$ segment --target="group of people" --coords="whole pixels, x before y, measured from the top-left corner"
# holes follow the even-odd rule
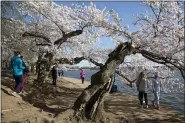
[[[141,72],[137,79],[136,84],[137,89],[139,93],[138,96],[140,103],[142,109],[143,107],[143,98],[144,96],[146,107],[147,109],[148,107],[148,101],[147,94],[149,86],[148,80],[151,79],[152,81],[152,91],[154,95],[154,99],[152,101],[152,105],[158,109],[159,109],[159,99],[161,87],[161,82],[159,80],[158,74],[159,73],[155,72],[153,77],[147,77],[146,70],[145,70]]]
[[[26,65],[23,60],[23,56],[21,56],[19,51],[15,51],[14,54],[14,55],[11,59],[11,65],[12,73],[16,83],[13,89],[12,95],[16,97],[21,97],[18,95],[21,95],[24,87],[24,82],[26,79],[26,75],[27,77],[28,70],[26,66]],[[139,93],[138,96],[140,103],[140,104],[143,109],[143,98],[144,96],[146,107],[147,109],[148,107],[148,101],[147,94],[149,85],[148,81],[149,77],[147,77],[146,70],[143,70],[139,75],[136,81],[136,86]],[[152,90],[154,95],[154,99],[152,102],[153,106],[159,109],[159,97],[161,85],[161,83],[158,78],[158,74],[156,71],[154,74],[154,77],[150,77],[151,80],[152,78]],[[56,86],[57,75],[57,66],[55,65],[54,65],[52,70],[52,74],[53,82],[52,84]],[[85,74],[85,73],[82,69],[80,73],[80,79],[81,77],[82,84],[84,84]],[[61,71],[61,73],[58,73],[59,75],[62,74],[63,76],[63,71]],[[134,80],[133,82],[135,82]]]
[[[52,69],[51,72],[52,72],[52,76],[53,82],[52,80],[52,85],[56,86],[57,77],[62,75],[63,77],[64,73],[63,70],[59,71],[57,71],[57,65],[55,64]],[[85,74],[85,73],[81,68],[80,76],[82,83],[83,84],[84,84]],[[58,76],[57,74],[58,72]]]
[[[16,83],[13,89],[12,95],[18,97],[21,95],[24,87],[24,82],[26,79],[26,75],[27,77],[28,70],[26,66],[26,65],[23,60],[23,56],[21,56],[19,51],[15,51],[14,54],[14,55],[11,59],[11,63],[12,73]],[[144,96],[146,107],[147,109],[148,107],[148,102],[147,93],[149,85],[148,81],[149,77],[147,77],[146,73],[145,72],[147,71],[142,71],[137,79],[136,84],[137,89],[139,93],[138,95],[141,107],[143,107],[143,98]],[[159,108],[159,97],[161,84],[158,78],[158,74],[156,71],[153,78],[150,77],[152,80],[152,90],[154,95],[154,99],[152,102],[153,106],[155,106],[158,110]],[[57,67],[58,66],[54,65],[52,70],[52,74],[53,82],[52,84],[56,86],[57,74],[58,73],[60,77],[60,74],[63,75],[63,71],[60,73],[57,72]],[[85,73],[82,69],[80,73],[80,79],[81,77],[82,84],[84,84],[85,74]]]
[[[52,85],[56,86],[57,77],[59,76],[59,77],[64,75],[64,71],[62,70],[58,71],[57,68],[57,64],[55,64],[52,69],[51,72],[52,72],[52,76],[53,82],[52,80]],[[58,76],[57,74],[58,72]]]
[[[58,75],[59,77],[64,75],[64,74],[63,70],[59,70],[61,71],[58,71]]]
[[[23,94],[22,93],[24,86],[24,82],[26,79],[26,75],[27,77],[28,70],[24,61],[23,60],[23,56],[21,56],[19,51],[15,51],[14,54],[14,55],[11,59],[11,67],[13,76],[15,81],[15,85],[13,89],[12,95],[16,97],[21,97],[19,96]]]
[[[154,99],[152,101],[152,105],[157,108],[155,109],[160,109],[159,104],[159,100],[161,87],[161,83],[159,79],[158,74],[159,73],[155,72],[153,77],[151,77],[147,76],[146,70],[145,70],[141,72],[136,80],[136,85],[138,92],[138,96],[140,103],[142,109],[143,107],[143,96],[145,101],[146,107],[147,109],[148,107],[148,99],[147,95],[149,86],[149,81],[147,80],[151,79],[152,81],[152,91],[154,95]],[[82,82],[82,84],[84,84],[85,72],[82,70],[81,69],[80,75]],[[134,80],[133,82],[135,82]]]

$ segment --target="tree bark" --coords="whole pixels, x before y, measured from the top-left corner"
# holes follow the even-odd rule
[[[2,68],[7,69],[9,68],[9,63],[11,63],[7,60],[2,60],[1,64]]]
[[[109,54],[109,57],[105,64],[105,65],[102,66],[102,69],[96,73],[92,75],[91,80],[91,85],[88,86],[77,99],[75,103],[74,104],[73,108],[75,111],[74,116],[79,120],[93,120],[97,122],[104,122],[102,113],[103,111],[104,105],[103,107],[104,102],[104,98],[110,91],[112,87],[114,80],[114,74],[116,70],[116,69],[124,60],[125,56],[129,55],[133,49],[130,44],[126,42],[127,43],[121,44],[114,50],[114,51]]]
[[[33,73],[35,72],[35,64],[33,63],[31,63],[31,67],[30,72]]]
[[[53,62],[53,54],[51,53],[46,52],[48,53],[44,54],[43,54],[39,56],[37,63],[37,84],[40,85],[44,83],[45,83],[46,78],[47,78],[51,68],[51,66]]]
[[[4,68],[5,68],[5,61],[4,59],[1,63],[1,67]]]

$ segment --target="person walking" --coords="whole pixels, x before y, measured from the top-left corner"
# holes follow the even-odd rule
[[[159,101],[161,86],[161,81],[159,81],[158,73],[156,71],[154,74],[154,78],[152,78],[152,88],[154,96],[154,98],[152,102],[153,106],[157,108],[159,110],[160,109],[159,106]]]
[[[138,94],[139,98],[140,104],[142,109],[143,107],[143,96],[144,96],[146,107],[147,109],[148,107],[148,103],[147,94],[147,90],[149,86],[148,84],[147,77],[144,72],[145,71],[142,71],[139,76],[136,82],[136,86],[138,91],[139,91],[139,96]]]
[[[57,76],[57,69],[55,64],[52,69],[52,79],[53,79],[52,83],[55,87],[56,86]]]
[[[59,70],[58,72],[58,76],[60,77],[61,76],[61,72]]]
[[[64,71],[62,69],[61,71],[62,77],[64,75]]]
[[[23,71],[23,82],[20,88],[19,96],[20,95],[21,95],[23,91],[25,81],[27,77],[27,74],[29,71],[23,59],[23,56],[20,56],[20,57],[22,60],[23,65],[25,68]]]
[[[20,57],[20,53],[19,51],[15,51],[14,54],[14,55],[11,59],[11,65],[12,73],[16,83],[15,82],[14,92],[13,90],[12,95],[16,97],[21,97],[17,94],[20,92],[20,88],[23,82],[23,71],[25,68],[23,65],[22,61]]]
[[[82,82],[82,84],[84,84],[85,72],[82,70],[81,69],[80,75]]]

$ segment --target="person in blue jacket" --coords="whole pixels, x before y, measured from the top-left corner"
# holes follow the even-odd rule
[[[11,65],[12,73],[16,83],[15,82],[14,92],[11,94],[16,97],[20,97],[18,94],[21,86],[23,82],[23,71],[25,68],[23,65],[22,59],[20,57],[20,53],[19,51],[15,51],[14,54],[14,55],[11,59]]]

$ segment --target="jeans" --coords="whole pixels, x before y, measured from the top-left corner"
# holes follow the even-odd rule
[[[26,79],[26,74],[23,75],[23,80],[22,84],[20,88],[20,92],[22,92],[24,87],[24,83]]]
[[[57,78],[53,78],[53,85],[56,85],[56,82]]]
[[[148,105],[147,93],[145,92],[139,91],[139,100],[141,105],[143,105],[143,95],[144,97],[146,105]]]
[[[82,83],[83,85],[84,81],[84,77],[81,77]]]
[[[154,98],[153,103],[157,105],[158,107],[159,105],[159,96],[160,96],[159,92],[155,92],[154,90]]]
[[[19,93],[21,85],[22,85],[23,81],[23,75],[18,75],[20,76],[14,76],[15,82],[16,82],[14,90],[15,92]]]

